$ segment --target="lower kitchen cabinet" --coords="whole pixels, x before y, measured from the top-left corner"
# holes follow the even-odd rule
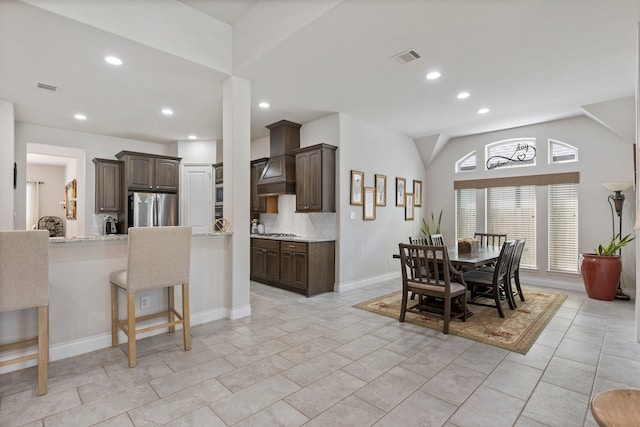
[[[306,295],[307,297],[326,292],[333,292],[335,280],[335,241],[309,242],[284,241],[252,238],[251,280],[279,287]],[[279,248],[277,256],[273,253],[268,257],[269,251],[275,252],[276,244]],[[280,276],[275,277],[276,270]],[[269,270],[272,274],[268,275]]]

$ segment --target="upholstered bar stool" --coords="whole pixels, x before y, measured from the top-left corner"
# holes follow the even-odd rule
[[[20,356],[0,362],[0,367],[23,362],[29,360],[37,359],[37,392],[39,396],[47,393],[47,385],[49,350],[49,317],[48,313],[49,299],[49,258],[48,253],[49,233],[46,229],[35,231],[0,231],[0,312],[15,311],[32,308],[38,308],[38,327],[37,338],[0,345],[0,352],[30,347],[37,344],[37,353],[28,355]]]
[[[169,328],[169,332],[174,332],[176,325],[182,324],[183,328],[185,351],[189,351],[191,347],[189,308],[189,277],[192,231],[191,227],[133,227],[128,230],[128,260],[127,269],[110,273],[112,324],[112,347],[119,345],[118,330],[120,329],[128,336],[128,351],[129,367],[136,367],[136,334],[142,333],[161,328]],[[158,288],[168,288],[168,307],[165,311],[135,318],[135,297],[138,292]],[[127,318],[119,321],[118,289],[124,290],[127,295]],[[174,308],[174,286],[182,285],[182,314]],[[165,317],[166,322],[136,329],[136,322]]]

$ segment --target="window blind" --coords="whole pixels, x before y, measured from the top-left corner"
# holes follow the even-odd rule
[[[578,188],[577,184],[558,184],[548,186],[548,214],[549,218],[548,237],[548,248],[549,270],[552,271],[578,273]]]
[[[506,233],[509,240],[525,238],[526,242],[520,265],[526,268],[536,268],[536,186],[530,185],[528,186],[494,187],[486,189],[487,194],[486,201],[486,228],[488,233]]]
[[[456,239],[467,237],[473,237],[476,230],[476,189],[472,188],[460,189],[455,191],[456,197]]]

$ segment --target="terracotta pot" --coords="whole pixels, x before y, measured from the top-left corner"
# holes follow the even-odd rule
[[[613,300],[616,294],[617,289],[622,269],[622,265],[621,256],[603,256],[595,254],[580,254],[580,266],[581,274],[587,295],[591,298],[602,300]]]

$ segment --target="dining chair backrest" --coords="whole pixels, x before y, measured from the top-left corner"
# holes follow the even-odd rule
[[[442,234],[432,234],[430,235],[431,245],[438,246],[445,246],[444,239]]]
[[[504,283],[509,280],[510,268],[512,257],[516,248],[516,241],[505,241],[502,246],[501,250],[494,269],[494,275],[493,279],[494,287]]]
[[[526,239],[522,238],[524,239],[519,239],[515,241],[515,248],[513,252],[509,269],[509,273],[510,277],[513,277],[519,269],[520,264],[526,241]]]
[[[399,245],[402,269],[403,287],[406,290],[410,282],[434,286],[449,286],[450,281],[448,252],[446,247],[442,246],[426,245],[409,245],[401,243]],[[444,288],[443,291],[448,292]]]
[[[410,236],[409,239],[409,243],[413,245],[428,245],[430,244],[429,237],[426,235],[419,235],[417,236]]]
[[[507,239],[507,234],[485,233],[481,233],[477,232],[474,234],[474,238],[479,241],[479,246],[483,247],[492,246],[497,247],[501,247]]]

